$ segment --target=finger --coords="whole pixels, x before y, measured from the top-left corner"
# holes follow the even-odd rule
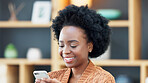
[[[40,83],[48,83],[46,82],[43,80],[42,79]]]
[[[55,83],[51,80],[54,80],[52,79],[43,78],[43,81],[50,83]]]
[[[54,78],[53,80],[52,78],[53,83],[61,83],[61,82]]]
[[[45,79],[47,78],[41,78],[40,83],[48,83]]]
[[[51,80],[53,79],[48,78],[50,79],[44,78],[41,80],[48,82],[48,83],[52,83]]]
[[[43,80],[49,83],[61,83],[56,79],[50,79],[44,78]]]
[[[41,79],[37,79],[36,78],[35,83],[40,83]]]

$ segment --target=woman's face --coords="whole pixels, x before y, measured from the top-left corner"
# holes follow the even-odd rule
[[[84,30],[78,27],[72,26],[64,26],[60,33],[59,40],[59,53],[63,59],[67,67],[72,68],[82,66],[84,64],[88,63],[88,55],[89,51],[93,50],[92,49],[92,43],[88,43],[87,40],[86,33],[85,35]]]

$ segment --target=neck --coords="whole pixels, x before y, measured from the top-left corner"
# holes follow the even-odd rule
[[[83,64],[79,65],[78,67],[72,68],[72,77],[77,77],[77,78],[81,77],[82,74],[85,70],[89,63],[89,60],[88,60]]]

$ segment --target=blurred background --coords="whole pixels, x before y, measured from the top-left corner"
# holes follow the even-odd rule
[[[88,7],[105,16],[111,21],[118,21],[110,27],[112,28],[111,41],[109,52],[107,54],[108,58],[105,58],[105,64],[101,66],[106,70],[112,73],[116,80],[116,83],[148,83],[145,81],[147,76],[148,68],[147,60],[148,58],[148,39],[147,35],[148,27],[147,29],[148,23],[146,23],[148,18],[148,10],[147,12],[148,6],[148,0],[135,0],[136,6],[132,9],[136,10],[140,10],[140,12],[135,12],[131,15],[129,15],[129,9],[131,5],[134,0],[82,0],[81,1],[75,0],[0,0],[0,80],[3,80],[2,83],[30,83],[34,82],[34,78],[31,71],[38,70],[44,70],[49,71],[58,69],[62,68],[60,64],[58,64],[59,58],[57,52],[57,46],[53,38],[53,34],[49,27],[52,19],[57,15],[57,11],[61,9],[70,4],[83,5],[88,3]],[[130,56],[138,57],[130,54],[129,49],[129,29],[132,25],[129,18],[133,15],[135,17],[131,18],[135,20],[140,23],[141,23],[140,32],[134,32],[134,34],[141,34],[141,41],[137,44],[141,47],[138,51],[140,58],[132,60]],[[37,8],[39,8],[39,6],[34,7],[36,1],[46,1],[51,3],[49,7],[51,7],[48,23],[38,24],[37,23],[33,24],[32,16],[40,12],[35,12],[33,15],[33,11]],[[36,48],[39,50],[34,50],[38,56],[32,57],[28,54],[30,48]],[[14,52],[14,55],[9,56],[10,50]],[[133,23],[134,27],[137,25]],[[112,66],[108,64],[113,63]],[[137,47],[133,46],[133,49]],[[140,5],[137,6],[138,2]],[[123,25],[124,26],[120,26],[120,24]],[[99,63],[94,62],[99,65]],[[129,1],[131,1],[130,5]],[[114,15],[115,13],[115,17],[113,17]],[[135,43],[134,39],[133,43]],[[95,59],[98,61],[100,60]],[[118,65],[115,64],[118,63]],[[28,79],[28,81],[25,80]],[[41,17],[36,17],[39,18]]]

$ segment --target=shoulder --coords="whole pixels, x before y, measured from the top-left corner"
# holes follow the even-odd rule
[[[56,71],[48,72],[49,77],[53,79],[54,78],[58,79],[58,78],[63,76],[66,71],[68,71],[68,68],[66,68]]]
[[[115,81],[114,77],[111,75],[112,74],[102,68],[98,66],[95,66],[96,70],[96,72],[94,74],[95,78],[93,79],[99,82],[101,81],[101,83],[115,83]]]

